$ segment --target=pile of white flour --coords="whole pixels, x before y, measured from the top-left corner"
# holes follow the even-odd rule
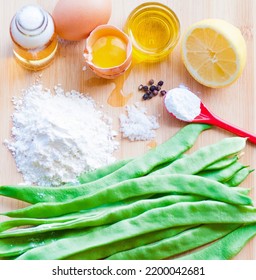
[[[119,143],[113,139],[117,133],[111,129],[111,119],[105,117],[102,112],[97,110],[93,99],[74,90],[70,92],[65,93],[60,86],[56,86],[53,93],[48,89],[44,89],[41,84],[35,84],[24,90],[22,97],[13,99],[14,106],[15,110],[12,117],[13,121],[12,135],[12,139],[4,142],[14,156],[18,170],[22,173],[26,184],[36,184],[44,186],[55,186],[67,182],[75,182],[77,176],[83,172],[91,170],[114,162],[113,152],[118,148]]]

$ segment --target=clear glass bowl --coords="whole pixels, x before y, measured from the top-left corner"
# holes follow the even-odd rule
[[[175,13],[168,7],[162,4],[154,2],[148,2],[140,5],[131,12],[124,26],[124,30],[132,40],[133,56],[138,60],[152,62],[160,60],[170,54],[179,41],[180,35],[180,23]]]

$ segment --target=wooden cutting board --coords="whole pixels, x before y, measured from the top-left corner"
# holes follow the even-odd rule
[[[245,69],[239,80],[234,84],[224,89],[209,89],[199,84],[188,74],[181,61],[180,48],[179,44],[168,58],[161,63],[147,64],[137,64],[130,73],[112,81],[97,78],[90,70],[83,71],[84,62],[82,55],[84,47],[84,41],[61,44],[53,64],[41,72],[30,72],[20,67],[13,58],[11,40],[9,34],[9,25],[12,17],[19,8],[28,3],[36,3],[51,12],[57,1],[44,0],[14,0],[0,2],[0,117],[1,124],[0,129],[0,143],[10,138],[11,122],[11,115],[13,111],[11,100],[13,96],[19,96],[22,90],[32,84],[40,76],[44,87],[51,88],[60,83],[65,90],[75,89],[79,91],[88,93],[100,104],[104,105],[102,109],[114,119],[114,128],[118,130],[118,116],[125,111],[123,106],[110,106],[110,99],[120,100],[121,93],[126,96],[131,94],[131,98],[127,99],[127,104],[138,102],[147,108],[148,114],[153,114],[159,117],[160,128],[157,132],[156,141],[136,142],[130,142],[119,135],[120,149],[115,153],[118,159],[137,156],[143,154],[153,146],[163,142],[186,124],[168,117],[163,107],[162,99],[158,97],[146,102],[141,102],[141,93],[137,91],[137,86],[142,83],[146,83],[151,78],[165,81],[165,88],[169,89],[183,84],[198,94],[203,101],[211,110],[224,119],[246,130],[256,133],[255,109],[256,104],[254,76],[255,62],[254,53],[255,47],[255,21],[253,20],[255,8],[255,1],[251,0],[196,0],[166,0],[159,1],[174,10],[181,22],[181,33],[192,23],[205,18],[222,18],[236,25],[242,32],[247,43],[248,57]],[[22,182],[22,177],[17,171],[13,157],[4,145],[0,144],[0,184],[17,184]],[[133,8],[146,1],[138,0],[113,0],[113,8],[110,23],[122,28],[126,19]],[[197,142],[194,149],[217,141],[232,134],[215,128],[204,133]],[[241,161],[253,168],[256,168],[256,147],[248,143]],[[256,237],[241,252],[235,259],[256,259]],[[0,212],[18,208],[25,205],[17,201],[0,197]],[[246,187],[254,187],[256,180],[255,174],[251,174],[242,185]],[[256,191],[252,188],[251,195],[256,203]]]

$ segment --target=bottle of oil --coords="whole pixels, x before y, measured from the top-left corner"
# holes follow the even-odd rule
[[[33,70],[40,70],[48,65],[53,59],[57,49],[58,43],[57,36],[55,32],[55,28],[53,20],[50,14],[48,13],[39,6],[35,5],[26,5],[17,12],[13,18],[10,25],[10,33],[13,43],[13,52],[18,62],[23,66],[28,69]]]

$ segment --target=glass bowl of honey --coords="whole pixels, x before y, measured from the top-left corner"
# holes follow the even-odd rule
[[[134,58],[139,61],[153,62],[161,60],[170,54],[179,41],[180,35],[180,23],[178,18],[174,12],[168,7],[160,3],[154,2],[148,2],[138,6],[132,11],[126,21],[124,28],[125,33],[131,38]]]

